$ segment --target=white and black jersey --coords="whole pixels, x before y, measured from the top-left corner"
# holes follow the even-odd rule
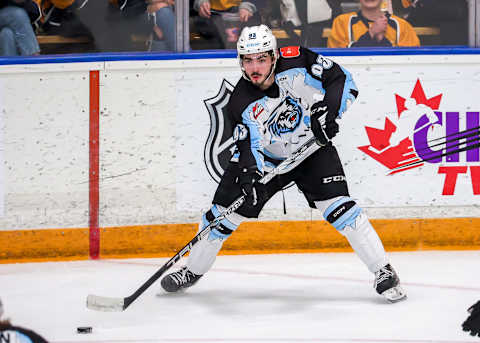
[[[237,181],[241,170],[255,165],[261,172],[268,172],[270,167],[282,160],[313,136],[310,126],[310,109],[313,104],[323,100],[336,117],[341,117],[348,107],[355,99],[358,93],[350,74],[339,65],[305,48],[297,47],[280,48],[280,57],[275,68],[275,83],[264,92],[245,79],[241,79],[237,84],[228,104],[228,115],[232,116],[237,125],[234,131],[237,150],[222,177],[213,199],[213,203],[227,207],[242,194]],[[293,182],[304,195],[310,206],[314,208],[314,202],[349,195],[343,168],[335,147],[330,144],[320,149],[291,171],[285,174],[275,176],[268,184],[256,186],[259,200],[257,206],[242,205],[236,212],[246,217],[257,217],[264,205],[274,194]]]
[[[32,330],[27,329],[22,327],[12,325],[8,322],[0,323],[0,342],[7,342],[12,343],[16,342],[27,343],[48,343],[44,338]]]
[[[358,94],[357,88],[349,72],[334,62],[306,48],[295,46],[280,49],[275,71],[275,82],[271,87],[264,91],[255,86],[250,82],[242,78],[237,84],[230,99],[228,106],[228,114],[233,118],[237,125],[234,131],[238,151],[234,156],[239,162],[241,168],[255,166],[263,172],[268,170],[272,161],[284,159],[299,146],[307,141],[313,134],[310,128],[310,109],[313,104],[324,99],[330,113],[335,113],[335,118],[340,118],[347,108],[355,99]]]

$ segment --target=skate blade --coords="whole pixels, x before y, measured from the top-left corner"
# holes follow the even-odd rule
[[[393,287],[385,291],[381,294],[387,301],[391,303],[395,303],[404,300],[406,300],[407,296],[406,293],[400,285]]]

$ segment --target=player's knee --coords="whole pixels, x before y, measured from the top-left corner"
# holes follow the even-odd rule
[[[362,211],[361,207],[357,205],[355,201],[352,198],[344,196],[345,197],[336,198],[325,210],[323,214],[324,218],[338,230],[341,232],[348,226],[355,230],[356,226],[356,222]]]
[[[238,219],[235,215],[230,215],[220,221],[217,226],[212,229],[209,234],[208,239],[212,241],[217,239],[221,240],[225,240],[236,230],[240,223]],[[220,216],[223,210],[226,210],[222,207],[217,205],[213,205],[211,209],[206,212],[202,217],[202,222],[200,226],[200,231],[204,228],[211,222]]]

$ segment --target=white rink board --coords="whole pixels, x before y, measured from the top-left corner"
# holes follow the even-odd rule
[[[0,149],[0,219],[4,216],[5,211],[4,210],[5,186],[5,179],[4,164],[5,160],[4,153],[4,144],[1,144]],[[0,142],[4,142],[4,118],[5,116],[3,112],[0,112]],[[4,99],[1,95],[5,93],[4,90],[5,85],[4,82],[0,81],[0,108],[3,108]]]
[[[100,69],[100,227],[113,226],[195,222],[209,206],[216,185],[207,171],[204,161],[204,149],[210,127],[210,118],[203,101],[216,95],[224,78],[232,84],[241,76],[236,59],[136,61],[1,67],[0,80],[3,89],[0,99],[2,117],[4,184],[0,189],[0,196],[5,203],[3,216],[0,220],[0,230],[39,228],[88,227],[88,71]],[[465,112],[480,112],[480,55],[454,55],[450,56],[383,56],[331,57],[352,72],[360,92],[359,99],[340,122],[341,130],[335,141],[345,168],[352,196],[375,218],[455,217],[480,215],[478,196],[473,194],[470,168],[480,166],[479,161],[465,161],[465,153],[459,153],[460,162],[427,163],[423,167],[387,176],[387,168],[357,148],[370,144],[365,127],[383,128],[386,116],[395,123],[397,116],[395,94],[409,99],[418,78],[428,99],[443,94],[437,112],[460,112],[460,130],[465,130]],[[321,217],[318,213],[310,211],[302,195],[293,187],[285,192],[288,214],[284,216],[281,195],[277,195],[267,206],[261,217],[265,220],[304,220]],[[446,175],[438,173],[440,167],[466,167],[469,172],[459,175],[453,195],[441,195]]]
[[[477,65],[464,63],[434,64],[438,58],[433,57],[433,63],[428,65],[407,64],[394,66],[389,65],[350,67],[360,91],[360,97],[342,122],[341,130],[336,142],[341,154],[350,183],[351,192],[364,206],[379,207],[419,206],[423,207],[438,206],[466,206],[479,204],[480,195],[473,195],[471,179],[466,174],[458,177],[454,195],[442,195],[445,176],[438,173],[439,166],[480,166],[478,161],[466,162],[465,153],[460,153],[459,161],[446,163],[444,158],[441,163],[427,163],[422,167],[387,176],[388,169],[356,148],[370,143],[364,127],[384,128],[385,117],[389,117],[394,123],[398,119],[395,94],[409,98],[414,88],[416,80],[419,79],[428,98],[443,94],[438,111],[443,112],[459,112],[459,130],[465,130],[465,112],[480,112],[480,99],[477,91],[480,84],[480,70]],[[447,134],[443,128],[443,137]],[[446,211],[445,216],[451,216]]]
[[[1,136],[3,159],[1,166],[5,177],[0,196],[4,202],[4,211],[0,221],[0,230],[48,228],[88,227],[88,171],[89,103],[88,70],[63,72],[42,72],[38,66],[32,66],[35,72],[12,67],[5,68],[12,73],[0,72],[0,83],[3,91],[0,95],[0,112],[2,117]],[[47,70],[53,66],[46,66]]]

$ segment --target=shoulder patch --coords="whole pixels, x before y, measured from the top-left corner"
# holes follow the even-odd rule
[[[256,103],[253,107],[252,111],[253,113],[254,118],[257,119],[264,110],[263,106],[259,103]]]
[[[287,46],[289,47],[284,47],[280,48],[280,55],[284,58],[294,58],[300,56],[300,47],[298,46]]]

